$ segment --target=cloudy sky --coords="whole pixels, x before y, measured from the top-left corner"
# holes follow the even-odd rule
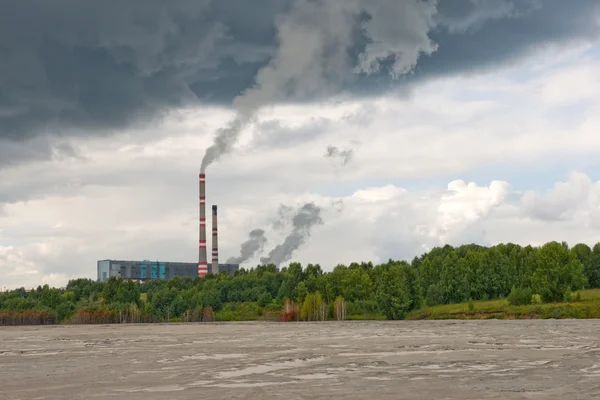
[[[600,3],[595,0],[258,0],[247,2],[230,0],[32,1],[3,2],[0,11],[0,289],[42,284],[63,285],[72,277],[95,277],[97,259],[197,261],[197,176],[207,148],[207,203],[219,205],[220,258],[237,257],[251,230],[263,228],[267,240],[263,251],[242,265],[251,268],[294,231],[305,240],[293,254],[293,261],[320,263],[327,271],[339,263],[409,259],[439,245],[515,243],[536,245],[552,240],[593,244],[600,240]],[[321,219],[308,229],[295,225],[294,214],[307,203],[314,203]]]

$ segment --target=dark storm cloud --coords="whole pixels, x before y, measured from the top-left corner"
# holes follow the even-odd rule
[[[90,129],[121,127],[143,116],[151,117],[171,106],[177,106],[195,97],[185,80],[191,75],[216,68],[218,61],[214,58],[215,46],[226,37],[226,28],[221,22],[206,20],[207,1],[179,1],[176,7],[160,1],[120,3],[66,0],[44,2],[26,1],[4,2],[0,14],[0,133],[4,138],[25,139],[44,130],[52,131],[65,127],[85,127],[88,134]]]
[[[422,58],[416,72],[418,76],[427,77],[433,75],[467,72],[477,69],[486,68],[502,62],[509,62],[538,49],[545,44],[584,40],[597,40],[600,33],[598,18],[600,14],[600,2],[593,0],[564,1],[560,0],[549,0],[507,1],[501,2],[466,0],[448,0],[440,2],[439,13],[449,15],[459,3],[471,4],[471,13],[475,12],[472,5],[480,3],[490,7],[498,3],[510,4],[504,17],[491,17],[492,11],[488,8],[487,16],[473,19],[473,31],[468,30],[463,34],[449,34],[443,25],[431,33],[431,37],[439,46],[438,51],[431,58]],[[455,16],[453,29],[466,30]]]
[[[292,89],[297,98],[309,99],[343,89],[360,95],[380,93],[396,86],[442,74],[466,72],[517,58],[546,43],[597,37],[600,2],[592,0],[567,1],[561,0],[439,0],[436,10],[432,2],[340,0],[255,0],[248,2],[229,0],[128,1],[56,0],[50,1],[19,0],[2,2],[0,9],[0,147],[7,148],[9,142],[23,142],[44,134],[106,134],[132,123],[149,122],[176,107],[196,102],[230,104],[238,96],[248,99],[263,96],[256,103],[284,100]],[[282,78],[278,73],[286,69],[265,69],[273,59],[291,61],[295,44],[302,51],[304,44],[290,27],[312,27],[305,19],[320,15],[313,7],[326,7],[330,15],[344,14],[355,15],[356,19],[340,18],[318,33],[327,40],[317,69],[311,68]],[[346,62],[355,66],[354,81],[341,73]],[[298,13],[295,18],[281,18],[293,11],[311,8],[313,12]],[[0,167],[15,158],[0,151]],[[396,81],[395,77],[410,70],[415,62],[414,74]],[[51,148],[39,151],[41,159],[53,155]],[[287,40],[282,53],[281,33]],[[260,91],[244,92],[258,86]]]
[[[436,26],[429,34],[433,42],[438,45],[437,51],[427,57],[421,57],[412,74],[399,82],[391,82],[386,76],[380,75],[368,76],[356,82],[351,89],[356,93],[371,95],[386,90],[420,82],[433,77],[455,74],[467,74],[513,62],[549,44],[565,44],[586,41],[597,41],[600,36],[600,2],[593,0],[583,0],[570,2],[559,0],[439,0],[438,5],[438,12],[435,16]]]
[[[455,0],[453,1],[442,1],[438,7],[438,13],[435,18],[438,25],[453,33],[464,33],[468,31],[474,32],[482,27],[487,20],[499,20],[507,18],[521,17],[539,8],[541,3],[537,0]]]
[[[0,139],[0,166],[8,166],[17,164],[28,161],[40,161],[61,160],[74,159],[83,160],[84,158],[80,151],[67,140],[54,137],[47,135],[42,135],[22,141],[16,141]]]

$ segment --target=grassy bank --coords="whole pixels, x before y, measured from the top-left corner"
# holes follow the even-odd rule
[[[478,301],[446,305],[427,307],[409,313],[406,318],[410,320],[437,319],[525,319],[600,318],[600,289],[581,291],[581,300],[565,303],[535,304],[520,306],[511,306],[506,299],[486,301]]]
[[[275,305],[271,305],[264,308],[255,303],[244,303],[240,304],[226,304],[223,309],[215,313],[215,321],[258,321],[262,320],[271,321],[276,321],[278,317],[283,311],[283,307],[279,307]]]

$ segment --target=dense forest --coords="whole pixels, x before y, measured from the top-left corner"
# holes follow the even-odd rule
[[[437,247],[409,262],[391,260],[384,264],[358,263],[337,266],[330,272],[324,272],[319,265],[310,264],[305,267],[294,262],[278,271],[273,265],[238,270],[234,276],[225,273],[192,279],[176,278],[168,280],[155,280],[142,283],[113,278],[103,284],[86,278],[72,280],[63,288],[51,288],[46,285],[33,290],[17,289],[0,294],[0,325],[74,323],[165,322],[264,319],[287,321],[295,320],[360,319],[384,318],[392,320],[403,319],[407,313],[425,306],[456,303],[465,301],[505,298],[513,305],[570,301],[576,298],[582,288],[600,288],[600,242],[592,248],[582,243],[571,248],[565,243],[551,242],[539,247],[502,244],[492,247],[473,245]]]

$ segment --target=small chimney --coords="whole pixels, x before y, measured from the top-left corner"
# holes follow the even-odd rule
[[[206,236],[206,227],[205,204],[206,203],[205,196],[205,174],[200,172],[199,179],[199,212],[200,216],[199,221],[199,246],[198,277],[204,277],[208,272],[207,255],[207,251],[206,247],[207,243]]]
[[[217,215],[217,205],[213,205],[212,208],[212,271],[210,271],[214,274],[219,274],[218,253],[218,238]]]

